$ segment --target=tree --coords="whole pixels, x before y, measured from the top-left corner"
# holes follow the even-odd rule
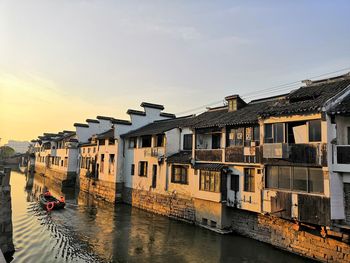
[[[15,154],[15,150],[12,148],[8,146],[1,146],[0,149],[0,159],[5,159],[10,157],[14,155]]]

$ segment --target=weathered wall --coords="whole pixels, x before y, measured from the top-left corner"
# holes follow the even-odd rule
[[[74,172],[63,172],[55,170],[41,166],[35,165],[35,172],[39,174],[41,173],[48,177],[56,183],[57,185],[62,186],[73,186],[75,183],[76,177],[76,173]]]
[[[96,180],[91,178],[86,177],[85,175],[82,175],[78,178],[80,178],[80,190],[87,193],[98,199],[106,200],[106,201],[114,203],[115,202],[121,201],[121,197],[123,185],[118,183],[100,180]]]
[[[4,254],[14,252],[13,237],[12,214],[11,201],[11,188],[9,184],[10,170],[8,170],[5,175],[0,173],[0,249]]]
[[[303,256],[326,262],[350,262],[350,245],[345,242],[339,241],[329,237],[323,238],[316,233],[312,235],[310,232],[294,230],[292,222],[275,217],[262,215],[256,213],[235,209],[231,209],[229,215],[232,221],[232,229],[237,233],[260,241],[265,242],[284,250],[299,254]]]
[[[170,194],[168,195],[147,191],[128,188],[124,186],[123,193],[123,201],[128,204],[148,211],[167,216],[191,222],[195,222],[195,212],[194,203],[192,199],[185,199],[185,198]]]

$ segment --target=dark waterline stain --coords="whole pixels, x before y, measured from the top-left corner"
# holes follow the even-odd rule
[[[169,262],[303,262],[308,262],[308,260],[277,249],[269,245],[250,239],[235,235],[221,235],[199,227],[150,213],[122,204],[115,206],[105,202],[97,200],[86,194],[72,189],[62,189],[56,185],[48,178],[38,174],[26,176],[17,172],[13,171],[11,176],[13,220],[15,251],[13,262]],[[56,196],[64,195],[67,203],[66,209],[47,213],[37,203],[39,194],[48,189]]]

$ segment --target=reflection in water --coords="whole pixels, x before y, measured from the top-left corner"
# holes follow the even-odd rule
[[[14,191],[13,200],[14,238],[16,250],[14,257],[14,262],[283,262],[304,262],[304,259],[288,253],[277,250],[268,245],[235,235],[220,235],[204,229],[185,223],[173,220],[124,205],[114,206],[103,201],[94,199],[90,196],[81,192],[76,192],[71,189],[61,189],[54,184],[46,177],[39,175],[22,175],[14,171],[11,178]],[[48,213],[40,208],[37,202],[39,194],[47,190],[57,196],[65,196],[67,203],[66,208]]]

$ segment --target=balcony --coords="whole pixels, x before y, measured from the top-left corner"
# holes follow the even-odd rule
[[[162,147],[156,147],[152,148],[145,148],[144,151],[144,157],[158,157],[156,158],[163,156],[164,156],[165,152],[164,154],[164,148]]]
[[[209,161],[218,162],[222,162],[222,149],[196,149],[195,152],[195,157],[197,161]]]
[[[272,143],[274,144],[269,143],[263,145],[263,159],[282,159],[288,162],[302,164],[310,164],[314,165],[327,166],[327,149],[326,144],[322,143],[311,144],[298,144],[276,143]]]
[[[337,172],[350,172],[350,145],[334,145],[333,148],[333,156],[334,154],[333,163],[334,163],[333,170]]]
[[[225,160],[226,162],[239,163],[259,163],[261,159],[260,156],[260,147],[258,146],[245,147],[241,146],[230,146],[232,147],[227,147],[225,150]]]

